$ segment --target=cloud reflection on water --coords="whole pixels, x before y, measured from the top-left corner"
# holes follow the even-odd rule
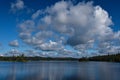
[[[0,62],[0,80],[120,80],[119,73],[120,75],[119,69],[120,71],[120,64],[114,63],[97,62],[65,62],[59,61],[61,62],[53,61],[43,61],[39,62],[34,62],[20,63],[16,62],[14,63],[4,62]]]

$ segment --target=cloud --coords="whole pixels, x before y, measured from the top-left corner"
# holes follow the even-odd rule
[[[114,38],[120,40],[120,31],[119,31],[115,33]]]
[[[108,42],[104,42],[103,44],[102,42],[98,50],[100,52],[98,53],[105,54],[115,54],[120,52],[120,46],[113,45],[109,42],[108,44]]]
[[[19,37],[27,44],[31,46],[35,49],[38,49],[44,51],[50,51],[47,53],[48,52],[43,52],[43,54],[49,55],[59,56],[63,55],[64,52],[64,57],[66,54],[69,56],[80,56],[82,52],[83,53],[89,54],[89,52],[94,53],[104,53],[111,52],[109,53],[117,52],[119,49],[119,45],[116,45],[116,43],[120,41],[120,32],[113,32],[112,28],[110,26],[114,25],[113,24],[112,20],[108,13],[108,12],[98,5],[93,5],[93,2],[79,2],[78,4],[74,4],[71,2],[63,1],[59,1],[53,5],[48,7],[44,10],[38,10],[30,16],[31,20],[28,20],[24,21],[18,25],[20,29],[19,33]],[[65,48],[66,45],[70,45],[73,49],[78,51],[79,52],[70,51],[66,49]],[[50,54],[54,52],[56,54]],[[69,55],[66,53],[71,53]]]
[[[21,0],[16,0],[16,2],[15,3],[11,3],[11,10],[14,12],[18,11],[16,10],[21,10],[25,8],[24,2]]]
[[[8,53],[15,54],[19,54],[19,51],[16,49],[10,49],[12,50]]]
[[[85,43],[89,42],[88,41],[96,38],[97,39],[102,39],[100,38],[106,39],[106,35],[107,36],[112,34],[112,29],[108,26],[111,26],[112,22],[111,19],[106,11],[99,6],[93,6],[92,2],[84,3],[80,3],[76,5],[74,5],[65,1],[60,1],[53,6],[48,8],[47,11],[47,15],[42,19],[46,25],[47,23],[49,28],[50,24],[51,25],[53,29],[65,35],[68,35],[69,33],[69,37],[67,41],[67,44],[69,44],[73,46]]]
[[[11,49],[11,50],[4,54],[4,56],[18,56],[22,54],[19,50],[15,49]]]
[[[27,44],[32,46],[36,49],[39,49],[44,51],[45,50],[49,51],[54,50],[56,50],[62,47],[62,41],[61,40],[64,38],[59,39],[61,41],[59,41],[57,40],[55,41],[55,39],[56,39],[58,39],[57,37],[59,36],[56,36],[53,32],[49,31],[41,31],[39,32],[38,32],[33,36],[30,35],[32,34],[26,33],[21,32],[19,35],[22,40]],[[48,39],[53,38],[55,37],[54,41]]]
[[[48,51],[57,51],[63,48],[62,44],[59,42],[54,42],[50,40],[48,43],[44,43],[40,45],[39,45],[35,47],[39,49],[40,47],[41,50]]]
[[[79,52],[85,53],[86,50],[94,49],[95,50],[94,44],[94,40],[91,40],[89,41],[85,44],[80,44],[76,46],[74,46],[75,49],[81,51]]]
[[[32,19],[34,19],[38,18],[41,13],[42,13],[41,10],[38,10],[32,15]]]
[[[11,41],[9,44],[9,46],[14,47],[18,47],[19,45],[18,40],[13,40],[15,41]]]
[[[42,31],[41,30],[36,28],[35,23],[34,21],[31,20],[28,20],[18,25],[20,30],[19,30],[19,36],[23,40],[23,42],[25,42],[27,44],[33,46],[35,49],[41,49],[41,50],[52,50],[53,48],[50,49],[50,47],[57,46],[59,42],[59,43],[62,42],[61,40],[63,40],[64,38],[60,37],[53,32],[48,30],[44,30]],[[51,39],[54,38],[54,40],[51,40],[49,41],[49,39]],[[52,44],[53,42],[57,44]],[[33,35],[32,33],[34,33]],[[45,45],[46,47],[44,47]],[[49,49],[46,49],[49,48]],[[60,40],[58,41],[58,40]],[[48,46],[50,46],[48,47]],[[54,47],[55,48],[55,47]]]

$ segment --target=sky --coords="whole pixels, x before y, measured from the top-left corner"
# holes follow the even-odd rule
[[[27,56],[33,56],[54,57],[73,57],[77,58],[85,56],[92,56],[108,54],[114,54],[120,52],[120,8],[119,10],[120,5],[120,1],[118,0],[65,0],[0,0],[0,55],[24,54]]]

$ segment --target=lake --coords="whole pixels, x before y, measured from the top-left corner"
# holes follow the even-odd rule
[[[120,63],[101,62],[86,62],[68,61],[37,61],[35,62],[28,62],[24,63],[20,62],[0,62],[0,80],[120,80]]]

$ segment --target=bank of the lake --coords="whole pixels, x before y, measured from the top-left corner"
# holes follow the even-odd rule
[[[9,61],[18,62],[22,62],[35,61],[78,61],[79,59],[68,57],[70,58],[66,57],[68,58],[60,58],[59,56],[59,58],[45,57],[37,57],[39,56],[34,57],[30,57],[18,56],[15,56],[11,57],[0,57],[0,61]]]
[[[8,61],[21,62],[34,61],[81,61],[79,62],[84,61],[100,61],[113,62],[120,62],[120,54],[113,54],[111,55],[104,55],[100,56],[88,57],[79,58],[78,60],[78,58],[66,57],[62,58],[64,57],[51,58],[53,57],[37,57],[39,56],[33,57],[25,57],[24,55],[18,56],[6,57],[2,57],[1,55],[0,60],[1,61]]]
[[[120,54],[113,54],[109,55],[110,54],[106,55],[103,55],[91,57],[84,57],[79,59],[79,61],[100,61],[113,62],[120,62]]]

